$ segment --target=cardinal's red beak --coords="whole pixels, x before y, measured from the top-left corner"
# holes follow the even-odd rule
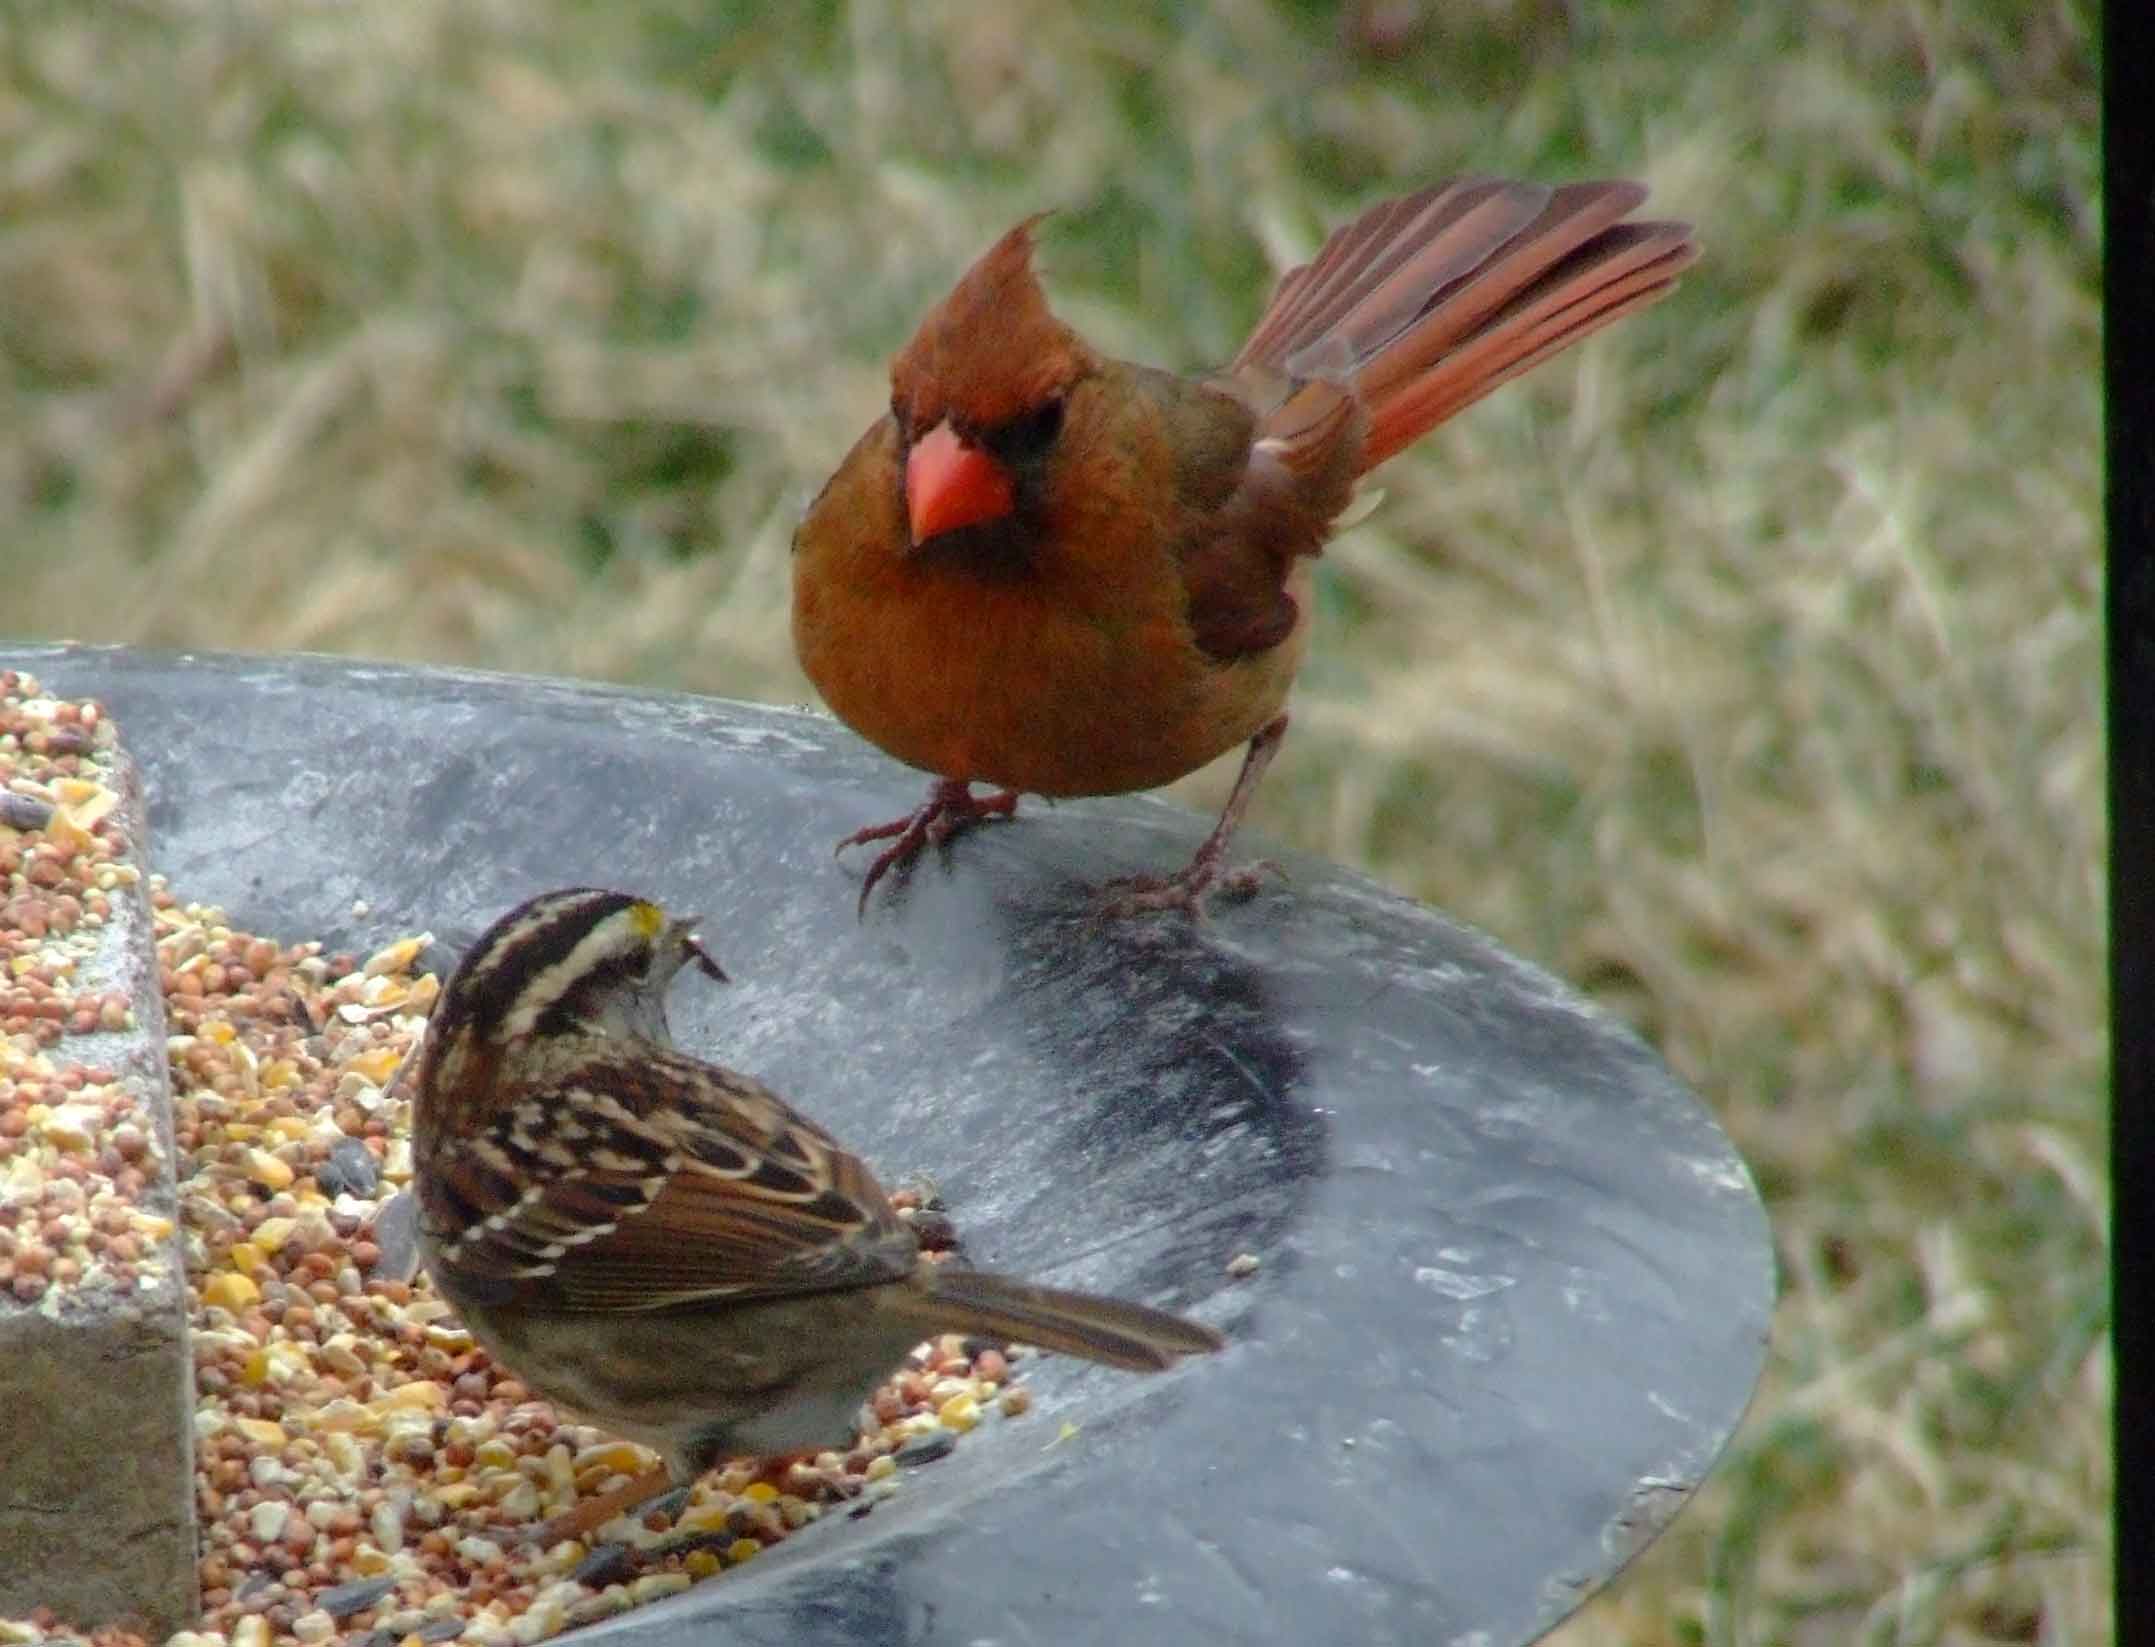
[[[1014,487],[1006,466],[990,453],[964,442],[945,420],[915,442],[906,462],[906,495],[912,541],[916,547],[942,534],[1009,516],[1014,506]]]

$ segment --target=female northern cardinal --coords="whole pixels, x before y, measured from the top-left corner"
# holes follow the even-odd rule
[[[906,819],[857,831],[839,846],[891,840],[867,871],[860,906],[886,871],[978,819],[1011,813],[1021,791],[1054,797],[1115,794],[1167,784],[1247,740],[1246,760],[1218,824],[1179,875],[1123,882],[1119,908],[1199,908],[1208,889],[1253,885],[1253,867],[1221,875],[1225,848],[1289,722],[1283,707],[1306,643],[1312,564],[1362,475],[1497,385],[1667,291],[1697,253],[1686,224],[1621,221],[1645,200],[1643,186],[1614,180],[1559,186],[1469,178],[1372,207],[1282,280],[1255,331],[1223,374],[1190,379],[1100,355],[1051,314],[1031,266],[1033,218],[1019,224],[985,252],[892,363],[892,407],[850,452],[810,509],[795,538],[794,637],[803,666],[839,718],[892,755],[936,776],[927,801]]]

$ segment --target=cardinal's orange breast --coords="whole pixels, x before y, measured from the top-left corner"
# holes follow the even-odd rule
[[[1171,568],[1134,583],[1117,599],[1072,600],[1047,580],[984,581],[964,569],[915,561],[869,588],[825,578],[796,577],[795,628],[802,664],[837,715],[892,756],[927,771],[1055,797],[1117,793],[1169,783],[1244,742],[1281,708],[1302,650],[1303,631],[1263,656],[1225,665],[1204,655],[1193,643]]]

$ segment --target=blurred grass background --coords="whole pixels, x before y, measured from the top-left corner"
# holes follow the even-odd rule
[[[883,359],[976,251],[1020,213],[1056,204],[1044,265],[1065,315],[1116,351],[1191,366],[1228,356],[1276,272],[1371,197],[1457,171],[1642,176],[1708,247],[1678,296],[1478,407],[1385,471],[1386,503],[1328,554],[1316,653],[1258,822],[1467,916],[1626,1013],[1705,1094],[1755,1167],[1776,1224],[1785,1287],[1765,1391],[1697,1505],[1560,1639],[1587,1643],[2106,1642],[2110,1566],[2099,672],[2096,8],[2092,0],[1815,0],[1781,7],[1576,0],[1150,0],[1128,4],[666,0],[604,8],[507,0],[66,6],[9,0],[0,23],[0,634],[200,647],[328,649],[805,700],[785,623],[790,529],[812,491],[884,400]],[[1184,786],[1193,805],[1221,798],[1232,763]]]

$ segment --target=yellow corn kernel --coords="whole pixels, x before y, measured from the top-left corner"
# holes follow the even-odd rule
[[[380,1416],[368,1407],[348,1397],[340,1396],[333,1399],[313,1413],[311,1421],[312,1428],[325,1432],[373,1434],[381,1428]]]
[[[348,1067],[377,1087],[386,1083],[395,1072],[404,1055],[390,1047],[382,1046],[369,1049],[350,1060]]]
[[[91,830],[118,806],[120,798],[117,792],[94,785],[94,793],[78,802],[70,802],[64,809],[65,815],[85,832]]]
[[[203,1295],[205,1302],[237,1313],[250,1307],[260,1300],[260,1288],[247,1276],[232,1270],[221,1270],[210,1276],[204,1284]]]
[[[71,857],[93,846],[93,838],[70,814],[67,808],[60,808],[53,813],[45,829],[46,838]]]
[[[598,1443],[580,1450],[572,1459],[576,1482],[580,1485],[587,1481],[587,1471],[597,1470],[606,1473],[633,1477],[643,1472],[647,1456],[642,1450],[630,1443],[617,1441]]]
[[[378,950],[366,960],[361,970],[363,976],[374,977],[407,970],[420,953],[434,941],[430,932],[397,940]]]
[[[366,1456],[364,1450],[350,1434],[339,1432],[330,1432],[323,1438],[322,1449],[339,1473],[349,1478],[356,1478],[364,1472]]]

